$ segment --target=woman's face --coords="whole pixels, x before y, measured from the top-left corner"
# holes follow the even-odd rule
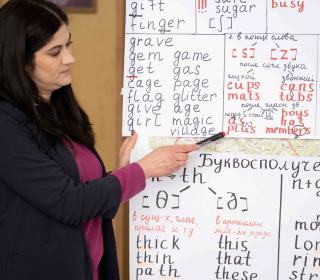
[[[71,67],[75,60],[71,51],[71,36],[66,25],[62,24],[61,26],[46,45],[34,53],[34,61],[31,73],[31,78],[35,83],[43,100],[49,101],[53,91],[71,83]]]

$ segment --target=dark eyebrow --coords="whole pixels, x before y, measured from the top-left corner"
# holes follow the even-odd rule
[[[62,45],[58,45],[54,46],[47,51],[50,52],[61,49],[62,47]],[[69,37],[67,43],[70,42],[71,38],[71,33],[69,33]]]

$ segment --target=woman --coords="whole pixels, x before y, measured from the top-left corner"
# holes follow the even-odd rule
[[[74,61],[71,51],[71,36],[67,28],[68,20],[65,14],[54,4],[41,0],[11,0],[0,9],[0,211],[0,279],[9,280],[85,280],[101,278],[110,280],[119,279],[114,236],[111,219],[115,216],[120,203],[127,200],[145,188],[146,177],[167,175],[185,165],[189,152],[197,149],[197,145],[180,145],[160,147],[135,163],[129,164],[130,152],[136,141],[136,135],[126,139],[120,150],[120,168],[112,173],[107,174],[102,162],[94,148],[94,135],[87,116],[75,99],[71,86],[71,67]]]

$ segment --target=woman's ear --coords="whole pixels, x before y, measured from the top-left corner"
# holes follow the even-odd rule
[[[29,75],[30,77],[32,73],[32,69],[31,65],[27,65],[25,66],[25,70]]]
[[[32,59],[31,63],[26,64],[25,66],[25,70],[32,79],[34,67],[34,62]]]

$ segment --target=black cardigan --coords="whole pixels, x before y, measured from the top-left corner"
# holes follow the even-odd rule
[[[84,221],[100,215],[103,219],[104,255],[101,265],[105,279],[112,280],[118,280],[119,276],[114,235],[111,219],[115,216],[120,203],[121,195],[121,186],[116,176],[111,175],[83,184],[79,183],[79,176],[77,166],[71,153],[62,143],[52,146],[45,142],[40,146],[34,138],[31,126],[25,114],[20,110],[5,102],[0,102],[0,280],[92,280],[92,273],[84,236],[81,229]]]

